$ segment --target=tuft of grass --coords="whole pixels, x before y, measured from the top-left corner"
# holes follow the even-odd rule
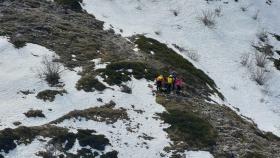
[[[47,100],[51,102],[54,101],[55,97],[55,96],[59,94],[59,95],[63,96],[64,92],[66,95],[67,91],[65,90],[45,90],[40,92],[39,92],[36,97],[37,99],[41,99],[42,100],[47,101]]]
[[[201,147],[199,148],[207,147],[215,145],[216,140],[217,136],[217,133],[208,121],[205,120],[200,118],[196,115],[193,113],[189,112],[185,112],[177,110],[169,110],[167,114],[167,112],[160,114],[163,120],[167,123],[171,125],[167,130],[170,133],[172,133],[172,135],[176,135],[186,142],[190,145],[196,147]]]
[[[39,77],[47,82],[49,85],[54,86],[60,83],[59,82],[59,81],[62,70],[61,70],[62,65],[61,64],[57,62],[53,62],[53,59],[50,58],[46,56],[44,56],[42,62],[42,68],[37,70],[39,72],[37,72]]]
[[[30,110],[25,113],[24,114],[25,116],[29,118],[30,117],[40,117],[44,118],[45,116],[42,111],[43,110]]]
[[[97,80],[93,74],[85,74],[87,75],[83,75],[79,80],[76,85],[76,88],[79,90],[84,90],[86,92],[91,92],[95,90],[102,91],[106,89],[106,86]]]

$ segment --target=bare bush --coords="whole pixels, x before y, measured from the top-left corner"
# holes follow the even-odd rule
[[[249,60],[250,56],[249,53],[245,53],[241,55],[240,59],[241,61],[240,62],[243,66],[247,66],[249,64]]]
[[[49,84],[53,86],[59,83],[60,75],[62,71],[62,67],[60,63],[56,62],[52,62],[54,61],[50,58],[46,56],[44,56],[42,61],[42,65],[41,69],[38,70],[38,74],[40,78],[48,82]]]
[[[256,68],[252,75],[252,78],[260,85],[264,85],[267,80],[266,72],[265,69],[261,68]]]
[[[267,55],[264,55],[266,54],[256,52],[255,55],[256,65],[260,67],[265,68],[267,64]]]
[[[216,22],[215,20],[216,16],[215,12],[208,10],[206,11],[202,11],[202,15],[198,17],[199,22],[200,21],[206,26],[210,28],[213,28],[215,26]]]
[[[196,52],[198,51],[192,50],[187,50],[186,53],[187,56],[191,59],[197,62],[199,61],[200,57],[198,53]]]

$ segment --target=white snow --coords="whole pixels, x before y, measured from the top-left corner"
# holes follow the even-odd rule
[[[185,154],[185,158],[214,158],[209,152],[203,151],[186,151]]]
[[[268,74],[270,78],[264,86],[259,86],[252,80],[250,71],[246,67],[242,67],[240,63],[241,54],[249,52],[254,55],[254,51],[251,45],[257,42],[257,34],[263,29],[268,32],[280,34],[280,1],[273,1],[271,6],[260,0],[251,0],[235,2],[230,1],[213,2],[207,3],[203,0],[199,1],[195,0],[140,0],[136,1],[132,0],[84,0],[84,9],[93,14],[99,19],[105,22],[105,28],[109,29],[112,25],[116,32],[125,36],[130,36],[136,34],[144,34],[167,44],[172,48],[172,44],[176,44],[187,49],[191,49],[196,51],[200,57],[199,62],[192,62],[199,68],[208,74],[216,83],[220,91],[226,98],[225,104],[231,107],[234,106],[240,109],[240,113],[253,119],[261,130],[270,131],[279,136],[280,136],[280,72],[275,69],[270,63],[267,68],[270,72]],[[201,15],[203,10],[214,10],[220,7],[223,15],[216,18],[216,25],[213,30],[203,25],[197,18]],[[270,37],[270,42],[276,49],[280,49],[280,42]],[[254,21],[253,16],[259,11],[258,18]],[[240,7],[246,7],[247,11],[243,12]],[[178,16],[173,15],[175,10],[178,14]],[[181,54],[188,59],[187,54]],[[118,31],[122,28],[123,32]]]

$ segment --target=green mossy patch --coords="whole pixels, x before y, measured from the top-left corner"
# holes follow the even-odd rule
[[[144,78],[148,80],[152,80],[155,78],[156,74],[157,71],[154,69],[148,66],[144,63],[135,61],[136,62],[130,61],[123,61],[119,62],[115,62],[108,65],[107,66],[105,69],[102,69],[96,70],[101,73],[101,76],[105,79],[104,81],[111,85],[119,85],[123,83],[124,82],[130,81],[132,76],[137,79],[141,79]]]
[[[95,77],[93,74],[86,74],[82,76],[79,80],[76,85],[76,88],[79,90],[84,90],[86,92],[93,92],[95,90],[102,91],[106,89],[106,86],[100,82]]]
[[[176,135],[182,140],[186,142],[191,146],[200,148],[207,147],[215,145],[216,140],[217,136],[217,133],[211,125],[207,120],[202,119],[195,114],[194,113],[176,110],[171,110],[167,112],[169,113],[164,113],[160,115],[166,124],[167,123],[171,125],[171,126],[167,129],[168,133],[173,133],[170,135]]]

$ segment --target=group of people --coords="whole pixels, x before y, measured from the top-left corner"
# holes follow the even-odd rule
[[[157,76],[156,81],[157,91],[161,91],[166,92],[169,94],[170,94],[172,90],[173,91],[175,90],[177,94],[179,94],[182,88],[183,82],[182,78],[180,77],[176,77],[178,76],[174,73],[172,73],[167,77],[162,76],[164,75],[159,75]]]

